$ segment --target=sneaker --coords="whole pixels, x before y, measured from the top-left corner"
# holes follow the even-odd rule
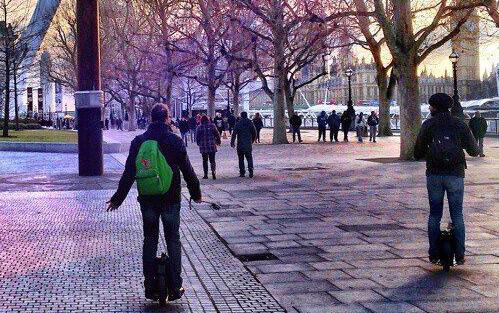
[[[481,154],[480,157],[485,157],[485,155],[483,154]]]
[[[465,263],[465,258],[464,256],[460,257],[458,257],[456,256],[455,260],[457,265],[464,265]]]
[[[253,172],[249,172],[249,178],[253,178]]]
[[[208,177],[209,176],[205,175],[204,174],[203,179],[208,179]]]
[[[213,180],[216,180],[216,173],[214,172],[213,171],[212,176]]]
[[[439,257],[435,256],[431,256],[430,254],[429,259],[430,263],[437,265],[441,264],[440,263],[440,261]]]
[[[182,287],[177,290],[178,291],[173,292],[168,295],[168,301],[174,301],[179,299],[184,295],[185,291],[186,290]]]
[[[242,178],[246,176],[244,175],[246,174],[242,173],[238,176]]]

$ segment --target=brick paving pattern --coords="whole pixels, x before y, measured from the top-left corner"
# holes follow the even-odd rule
[[[182,212],[183,274],[188,292],[182,300],[162,310],[142,297],[140,253],[142,236],[139,212],[133,194],[128,198],[123,208],[111,214],[103,212],[103,204],[116,186],[126,154],[106,156],[106,175],[101,178],[78,178],[75,174],[75,156],[39,154],[0,154],[0,190],[9,192],[0,193],[0,301],[5,312],[282,312],[281,307],[292,313],[323,312],[499,312],[499,138],[486,138],[486,159],[469,159],[466,181],[465,216],[467,231],[467,265],[454,268],[447,275],[427,261],[426,221],[428,212],[423,163],[399,162],[393,159],[398,153],[398,137],[381,138],[379,144],[331,144],[315,143],[315,132],[305,131],[303,138],[310,144],[274,146],[258,145],[254,148],[255,179],[238,178],[237,157],[225,139],[218,155],[218,180],[202,180],[205,199],[221,204],[220,210],[214,210],[207,205],[195,205],[192,211],[184,208]],[[129,142],[136,133],[122,132],[105,132],[115,142]],[[199,174],[202,160],[196,147],[190,143],[188,152]],[[269,132],[264,129],[263,142],[269,143]],[[262,256],[267,259],[253,260]]]

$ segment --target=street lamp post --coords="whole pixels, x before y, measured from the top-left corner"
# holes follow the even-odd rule
[[[353,70],[350,68],[348,68],[345,72],[346,77],[347,75],[348,81],[348,100],[347,105],[348,107],[352,107],[353,106],[352,95],[351,78],[353,74]]]
[[[75,96],[76,113],[78,120],[78,140],[79,176],[98,176],[103,175],[103,143],[102,122],[103,94],[101,90],[100,73],[100,49],[99,26],[99,17],[98,0],[76,0],[76,7],[77,37],[77,89]]]
[[[449,57],[450,61],[452,62],[453,68],[453,75],[454,89],[453,102],[454,102],[451,110],[451,114],[456,117],[462,120],[464,120],[464,116],[463,109],[460,103],[458,86],[457,73],[457,65],[460,55],[456,52],[452,52],[452,53]]]

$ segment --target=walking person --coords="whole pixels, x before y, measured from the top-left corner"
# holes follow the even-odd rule
[[[196,134],[197,145],[199,146],[200,152],[202,156],[203,164],[203,168],[204,174],[203,179],[208,179],[208,159],[210,164],[212,177],[215,181],[216,177],[216,159],[217,145],[219,146],[221,143],[221,137],[219,132],[214,124],[210,122],[209,118],[204,114],[201,119],[201,124],[197,127]]]
[[[260,134],[261,130],[263,127],[263,120],[260,114],[260,113],[257,112],[252,120],[256,130],[256,142],[260,143]]]
[[[327,116],[325,111],[322,111],[318,117],[317,116],[318,132],[318,141],[319,143],[322,137],[324,143],[326,140],[327,119]]]
[[[330,129],[330,142],[334,142],[332,141],[338,142],[338,134],[341,122],[341,118],[337,115],[335,110],[333,110],[331,114],[329,116],[327,120],[328,125]]]
[[[189,126],[189,122],[186,116],[183,116],[178,122],[178,128],[180,132],[182,140],[183,140],[186,147],[188,146],[188,134],[190,130]]]
[[[361,111],[358,117],[356,117],[355,124],[356,132],[359,144],[363,142],[363,136],[366,125],[363,114]]]
[[[371,111],[371,115],[368,117],[367,122],[367,123],[369,127],[369,139],[370,143],[371,141],[375,143],[376,141],[377,131],[377,127],[379,123],[379,119],[375,111]]]
[[[352,122],[352,118],[348,111],[344,111],[342,114],[341,119],[341,124],[342,130],[344,134],[344,142],[348,142],[348,133],[350,129]]]
[[[440,231],[440,223],[443,212],[444,195],[447,194],[450,215],[453,225],[455,238],[457,242],[456,249],[456,262],[464,265],[465,257],[465,228],[463,214],[464,179],[466,164],[464,148],[471,157],[479,154],[479,150],[475,140],[468,126],[458,118],[451,116],[449,110],[453,104],[453,100],[448,94],[438,93],[431,96],[429,100],[430,110],[432,117],[423,123],[417,138],[414,150],[414,156],[416,160],[426,158],[426,166],[427,186],[430,209],[430,213],[428,221],[429,261],[435,264],[439,263],[438,246]]]
[[[229,133],[231,136],[236,123],[236,117],[234,115],[233,110],[231,110],[227,118],[227,120]]]
[[[190,137],[191,143],[197,142],[196,141],[196,137],[195,139],[196,134],[196,130],[197,126],[196,118],[193,116],[191,116],[188,121],[189,127]]]
[[[479,151],[479,156],[481,157],[485,157],[484,152],[483,142],[488,128],[487,121],[482,117],[480,112],[478,110],[474,115],[474,117],[470,119],[469,124],[469,126],[471,130],[474,137],[478,143]]]
[[[252,153],[252,145],[256,138],[256,131],[255,127],[252,122],[248,117],[247,112],[241,112],[240,120],[236,123],[231,139],[231,147],[236,147],[236,138],[237,140],[237,152],[239,161],[239,165],[240,177],[245,177],[245,168],[244,159],[246,158],[248,166],[249,177],[252,178],[254,174],[253,160]]]
[[[295,112],[291,118],[290,119],[290,124],[292,132],[293,140],[293,142],[295,142],[297,137],[299,143],[303,142],[302,141],[301,137],[301,133],[300,129],[302,124],[302,120],[300,116]]]
[[[214,123],[219,133],[222,134],[224,130],[224,123],[223,119],[221,115],[221,113],[216,113],[216,115],[214,119],[213,118],[213,123]],[[200,122],[202,123],[202,119]]]
[[[154,279],[156,272],[156,258],[159,235],[159,222],[161,218],[170,262],[171,281],[168,287],[168,302],[181,298],[184,292],[182,285],[181,268],[181,247],[179,231],[180,219],[181,187],[181,173],[186,182],[191,198],[199,204],[202,200],[199,181],[192,167],[182,140],[176,135],[172,133],[168,123],[170,118],[168,106],[161,104],[156,104],[151,111],[152,122],[145,133],[136,137],[132,142],[123,174],[116,192],[107,203],[107,211],[114,211],[123,203],[133,184],[136,180],[139,193],[138,199],[142,215],[144,239],[143,246],[143,268],[145,292],[146,299],[156,300],[160,297],[154,283]],[[151,171],[155,172],[157,176],[151,177]]]

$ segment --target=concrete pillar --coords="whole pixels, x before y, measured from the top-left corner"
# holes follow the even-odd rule
[[[103,103],[103,94],[101,90],[100,77],[100,54],[99,31],[99,19],[98,0],[77,0],[76,16],[77,18],[77,53],[78,57],[77,72],[77,91],[75,94],[75,101],[78,125],[78,138],[79,172],[79,176],[98,176],[103,175],[103,143],[102,124],[101,120]]]

